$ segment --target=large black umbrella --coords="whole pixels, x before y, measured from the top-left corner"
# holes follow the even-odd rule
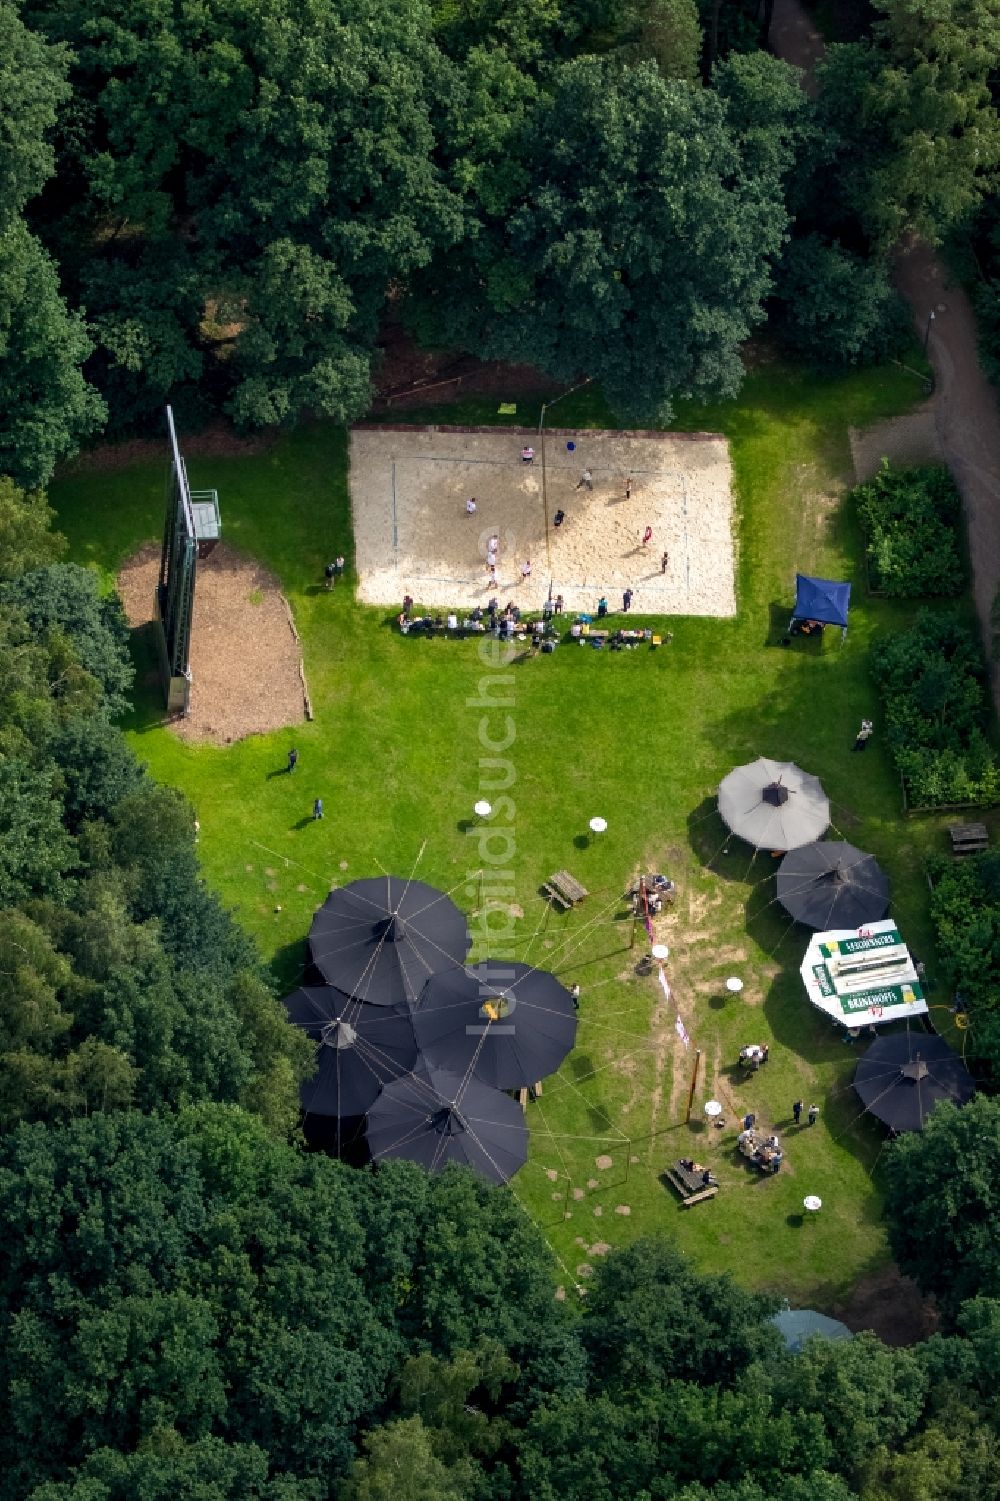
[[[934,1034],[913,1034],[907,1031],[879,1035],[859,1061],[855,1075],[854,1088],[868,1110],[896,1133],[922,1129],[927,1117],[941,1100],[950,1100],[957,1105],[964,1105],[975,1092],[975,1085],[960,1057],[952,1051],[943,1039]]]
[[[426,883],[390,876],[359,880],[333,891],[315,915],[309,937],[311,958],[326,982],[373,1005],[394,1005],[415,1001],[428,977],[436,971],[463,962],[471,944],[466,919],[449,897]]]
[[[856,928],[883,918],[889,906],[889,880],[872,856],[843,841],[822,841],[804,845],[789,852],[782,861],[777,873],[777,897],[795,920],[820,931]]]
[[[819,839],[830,824],[829,802],[818,779],[792,763],[760,758],[755,762],[735,768],[720,784],[718,795],[719,812],[731,832],[758,848],[786,851]]]
[[[285,997],[283,1003],[292,1023],[302,1029],[317,1046],[317,1073],[301,1088],[302,1109],[308,1114],[340,1118],[365,1115],[384,1084],[408,1074],[417,1060],[417,1047],[408,1008],[377,1007],[357,1000],[331,986],[304,987]]]
[[[500,1089],[514,1089],[532,1084],[555,1071],[574,1045],[577,1023],[573,997],[552,974],[520,963],[489,962],[470,969],[457,967],[430,977],[412,1014],[419,1049],[429,1061],[464,1075],[470,1068],[478,1079]]]
[[[386,1086],[368,1113],[367,1138],[372,1159],[403,1158],[418,1163],[433,1173],[454,1162],[470,1166],[483,1178],[495,1183],[505,1182],[526,1162],[528,1134],[522,1110],[515,1100],[468,1075],[461,1075],[422,1061],[412,1075]]]

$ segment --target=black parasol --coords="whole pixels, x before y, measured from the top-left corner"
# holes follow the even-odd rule
[[[415,1035],[423,1056],[435,1064],[465,1074],[470,1068],[477,1078],[501,1090],[528,1086],[556,1071],[575,1042],[577,1022],[572,995],[552,974],[523,964],[493,960],[471,969],[456,967],[433,976],[428,981],[413,1012]]]
[[[362,879],[333,891],[315,915],[309,940],[311,959],[326,982],[372,1005],[389,1006],[415,1001],[428,977],[440,969],[463,963],[471,942],[465,917],[447,895],[426,883],[393,876]]]
[[[302,1108],[308,1114],[339,1118],[363,1115],[375,1100],[383,1084],[406,1075],[417,1060],[417,1047],[408,1008],[376,1007],[357,1000],[331,986],[303,987],[283,999],[290,1020],[317,1044],[317,1073],[301,1087]]]
[[[793,763],[760,758],[754,762],[736,768],[723,779],[718,791],[718,806],[721,817],[732,833],[758,848],[787,851],[820,838],[830,824],[829,803],[818,778],[803,771]]]
[[[880,1035],[859,1061],[855,1075],[854,1088],[867,1109],[895,1133],[921,1130],[927,1117],[940,1101],[949,1100],[963,1106],[975,1092],[975,1085],[962,1060],[943,1039],[934,1034],[913,1034],[908,1030]]]
[[[889,880],[872,856],[843,841],[817,841],[792,850],[783,859],[777,873],[777,897],[795,920],[819,931],[856,928],[883,918],[889,906]]]
[[[435,1173],[451,1162],[467,1165],[490,1182],[504,1183],[526,1162],[528,1134],[522,1110],[515,1100],[468,1075],[461,1075],[422,1061],[408,1077],[387,1085],[368,1113],[367,1140],[372,1159],[405,1158]]]

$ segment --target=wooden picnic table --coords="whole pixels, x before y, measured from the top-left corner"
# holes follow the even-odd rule
[[[567,910],[586,898],[589,893],[568,871],[560,870],[551,875],[543,889],[546,895],[558,905]]]
[[[718,1184],[714,1183],[707,1185],[703,1182],[702,1170],[695,1172],[687,1168],[679,1159],[665,1168],[664,1175],[681,1196],[683,1207],[688,1207],[693,1204],[715,1196],[718,1192]]]
[[[984,823],[949,826],[949,831],[953,855],[960,856],[985,850],[989,845],[989,834]]]

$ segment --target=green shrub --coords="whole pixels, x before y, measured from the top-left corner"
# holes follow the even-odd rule
[[[989,714],[982,652],[971,631],[953,614],[922,611],[911,629],[883,642],[873,656],[873,671],[883,697],[886,738],[903,779],[907,797],[912,806],[931,807],[952,804],[989,805],[1000,799],[1000,767],[987,733]]]
[[[1000,284],[995,280],[988,280],[976,286],[973,297],[977,319],[980,355],[986,373],[993,384],[1000,384]]]
[[[977,1072],[987,1069],[994,1080],[1000,1082],[1000,995],[995,979],[1000,972],[1000,852],[990,851],[958,862],[938,857],[928,864],[933,885],[931,907],[942,976],[950,988],[961,992],[967,1008],[969,1021],[967,1059]]]
[[[893,598],[957,595],[964,586],[964,570],[959,550],[958,529],[961,501],[951,476],[942,465],[895,469],[884,458],[880,470],[873,479],[851,492],[865,530],[870,587]]]

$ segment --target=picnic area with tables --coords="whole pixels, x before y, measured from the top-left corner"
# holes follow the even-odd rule
[[[200,824],[198,855],[206,882],[257,941],[284,995],[301,983],[305,933],[330,888],[379,867],[414,873],[453,895],[470,919],[486,907],[495,915],[489,937],[478,916],[475,960],[500,949],[580,986],[578,1043],[539,1099],[528,1102],[529,1159],[510,1184],[574,1279],[598,1242],[614,1246],[665,1230],[703,1266],[801,1297],[831,1296],[886,1258],[876,1163],[885,1129],[863,1113],[851,1083],[857,1054],[808,1000],[798,972],[805,940],[775,899],[772,844],[757,852],[719,819],[716,789],[731,769],[762,756],[794,762],[821,779],[839,824],[891,877],[894,919],[935,975],[923,855],[947,847],[947,817],[902,822],[898,782],[879,724],[864,757],[848,754],[859,715],[870,706],[870,642],[908,617],[908,605],[855,594],[850,637],[817,653],[763,649],[761,628],[779,599],[784,630],[795,567],[845,578],[855,555],[852,533],[827,529],[831,502],[851,480],[845,429],[906,408],[921,389],[905,372],[876,370],[808,384],[775,368],[750,377],[738,402],[677,409],[683,431],[725,431],[732,445],[744,539],[736,619],[673,618],[670,652],[556,650],[540,672],[512,667],[498,679],[514,708],[476,708],[486,667],[474,639],[453,650],[415,647],[385,610],[355,601],[350,546],[344,588],[322,589],[331,528],[348,526],[345,437],[324,423],[278,438],[267,456],[193,456],[192,484],[218,486],[232,540],[276,574],[296,619],[315,719],[225,745],[186,743],[164,722],[154,689],[156,664],[137,633],[137,700],[126,730],[152,775],[189,798]],[[121,563],[163,526],[160,461],[65,475],[50,493],[70,554],[113,584]],[[719,1098],[733,1123],[750,1110],[787,1140],[787,1170],[768,1176],[741,1172],[733,1126],[717,1131],[701,1118],[704,1098]],[[650,947],[622,894],[648,871],[666,871],[677,892],[651,922],[670,959],[639,973]],[[678,1213],[678,1190],[661,1181],[665,1162],[703,1161],[722,1185],[697,1215]],[[824,1110],[815,1130],[789,1134],[791,1102],[816,1095]],[[588,392],[565,403],[575,423],[611,424]],[[748,1038],[771,1047],[769,1066],[748,1074],[735,1063]],[[517,815],[471,823],[475,801],[509,796]],[[811,1191],[824,1201],[806,1243],[792,1221]],[[496,421],[496,401],[469,403],[457,420]],[[808,549],[788,517],[792,481],[798,510],[809,519]],[[696,1050],[702,1057],[690,1122],[683,1119]],[[658,631],[664,622],[642,617],[640,588],[629,624]],[[589,819],[606,814],[607,832],[586,839]],[[283,774],[290,744],[300,751],[295,776]],[[296,497],[296,508],[277,512],[275,491]],[[308,819],[316,795],[326,799],[326,819]],[[479,748],[480,720],[496,747]],[[506,824],[509,856],[495,854]]]

